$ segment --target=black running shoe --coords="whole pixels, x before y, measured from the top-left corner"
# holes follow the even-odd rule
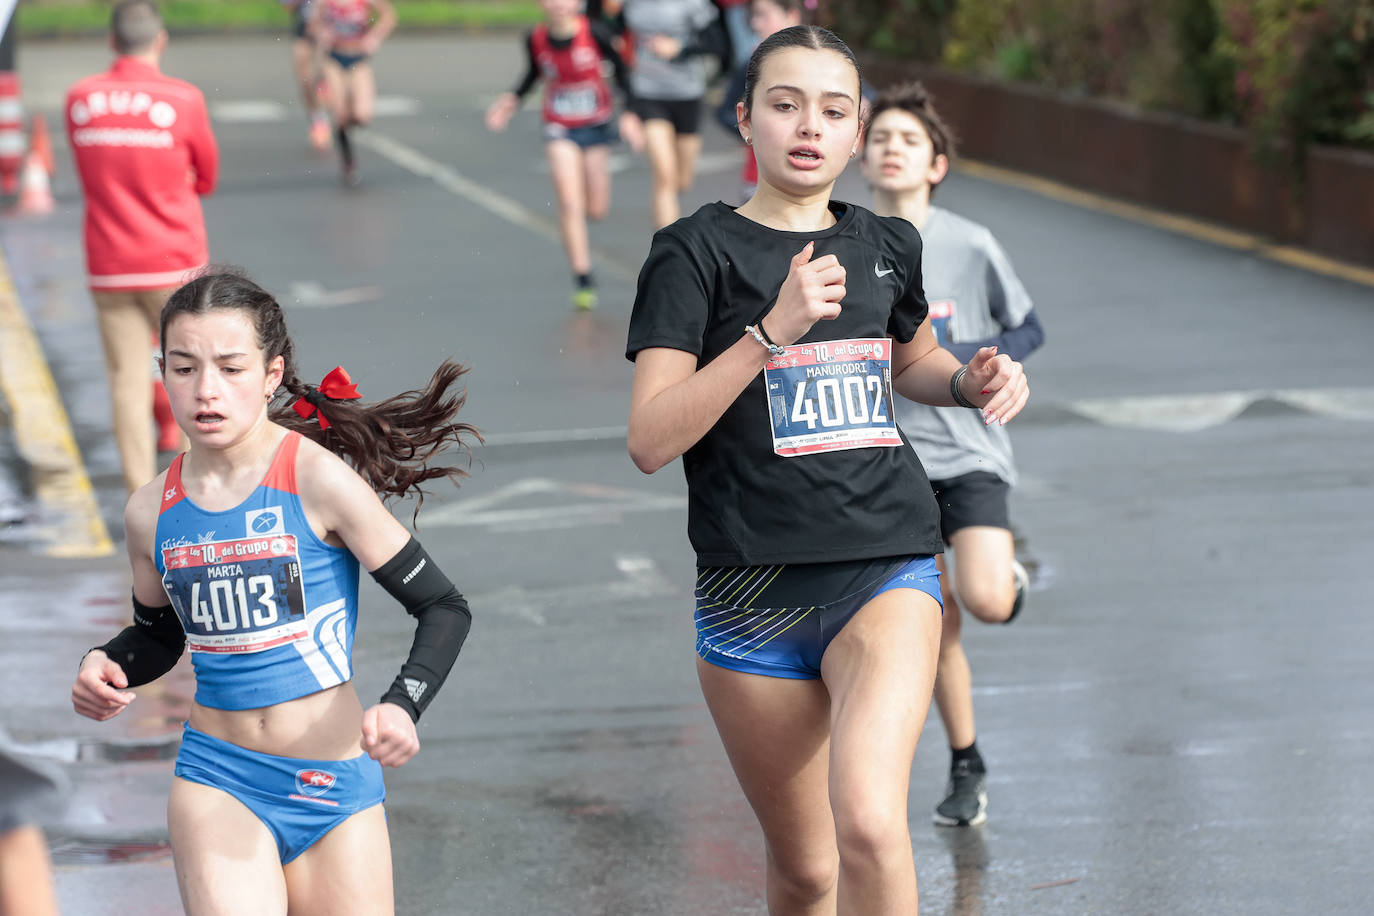
[[[1010,615],[1003,623],[1008,624],[1015,620],[1023,608],[1029,584],[1029,579],[1027,571],[1019,561],[1012,559],[1012,572],[1015,585],[1015,597]]]
[[[952,765],[945,799],[936,807],[933,819],[935,824],[943,826],[974,826],[984,823],[986,819],[987,796],[985,788],[985,773],[974,771],[969,760],[959,760]]]

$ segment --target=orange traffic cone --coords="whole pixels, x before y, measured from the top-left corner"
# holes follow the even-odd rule
[[[51,179],[56,176],[56,163],[51,138],[46,121],[42,114],[34,114],[31,121],[30,140],[30,148],[40,155],[42,164]]]
[[[20,186],[18,199],[12,212],[16,215],[40,215],[52,213],[55,208],[55,201],[51,190],[49,174],[42,161],[42,153],[31,148],[25,157],[20,179]]]

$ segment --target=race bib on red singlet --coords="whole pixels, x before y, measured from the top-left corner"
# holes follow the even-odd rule
[[[296,535],[279,534],[163,548],[164,586],[173,601],[184,628],[189,650],[218,653],[253,653],[309,637],[305,619],[305,604]]]
[[[902,446],[902,441],[893,417],[891,384],[890,341],[886,338],[864,338],[797,344],[785,348],[785,354],[771,358],[764,369],[775,454],[786,457],[857,448]]]
[[[553,92],[550,101],[550,110],[557,117],[573,119],[590,117],[596,113],[600,101],[596,86],[584,83],[561,87]]]

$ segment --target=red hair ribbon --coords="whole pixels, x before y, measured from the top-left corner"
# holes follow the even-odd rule
[[[326,375],[318,387],[293,403],[293,410],[304,419],[316,416],[321,428],[327,430],[330,424],[323,412],[318,410],[317,405],[320,396],[334,400],[358,399],[362,397],[346,370],[338,365]]]

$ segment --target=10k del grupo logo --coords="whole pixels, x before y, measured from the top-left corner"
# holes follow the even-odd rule
[[[114,146],[170,148],[174,145],[170,129],[178,119],[176,109],[166,101],[155,100],[146,92],[96,90],[84,97],[73,100],[68,114],[75,128],[72,133],[73,143],[80,146]],[[128,126],[89,126],[94,119],[110,115],[144,119],[150,127]]]

